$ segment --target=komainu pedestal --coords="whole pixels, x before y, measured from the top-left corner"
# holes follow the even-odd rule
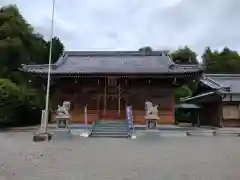
[[[69,112],[70,108],[70,102],[66,101],[64,101],[62,106],[58,105],[56,119],[57,124],[57,128],[62,129],[68,129],[68,125],[70,120],[70,116]]]
[[[147,101],[145,103],[145,115],[146,125],[147,129],[156,129],[157,125],[157,121],[159,120],[158,111],[158,105],[154,105],[154,107],[152,103],[153,102]]]

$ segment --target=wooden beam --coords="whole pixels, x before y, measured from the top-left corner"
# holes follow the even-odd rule
[[[118,89],[118,114],[120,115],[121,101],[121,97],[120,90],[121,86],[120,88],[120,82],[119,80]]]

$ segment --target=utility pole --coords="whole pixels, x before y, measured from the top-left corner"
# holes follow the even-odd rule
[[[52,14],[50,36],[49,56],[48,67],[47,84],[46,94],[45,109],[44,114],[42,114],[41,125],[39,134],[34,135],[33,140],[36,141],[41,141],[50,140],[50,136],[52,136],[46,131],[48,131],[48,127],[49,109],[49,100],[50,88],[51,70],[52,52],[52,43],[54,24],[55,5],[56,0],[52,0]]]
[[[44,123],[45,121],[44,128],[44,133],[47,133],[48,120],[49,110],[49,102],[50,86],[51,70],[52,53],[52,42],[54,26],[54,22],[55,8],[55,1],[57,0],[53,0],[52,9],[52,17],[51,22],[50,39],[49,56],[48,68],[47,85],[46,95],[45,108],[45,115],[44,120],[45,118]]]

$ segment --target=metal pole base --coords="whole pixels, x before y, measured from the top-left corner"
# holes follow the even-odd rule
[[[35,142],[50,141],[52,139],[52,135],[54,134],[48,133],[43,133],[39,134],[35,134],[33,137],[33,141]]]

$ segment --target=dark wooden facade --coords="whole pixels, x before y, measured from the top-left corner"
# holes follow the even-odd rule
[[[127,77],[107,76],[105,77],[101,77],[59,78],[54,80],[55,83],[51,97],[53,112],[52,120],[54,121],[55,117],[54,107],[56,107],[64,101],[70,101],[72,106],[71,111],[72,122],[79,123],[84,123],[84,106],[87,105],[88,109],[88,123],[101,119],[122,120],[126,120],[126,106],[131,105],[133,109],[133,118],[135,124],[144,124],[145,122],[144,118],[145,114],[145,101],[149,101],[159,105],[159,115],[160,117],[159,124],[174,124],[174,99],[173,95],[174,89],[172,82],[172,78],[167,78],[161,77],[157,78],[149,78],[143,77],[141,78]]]

